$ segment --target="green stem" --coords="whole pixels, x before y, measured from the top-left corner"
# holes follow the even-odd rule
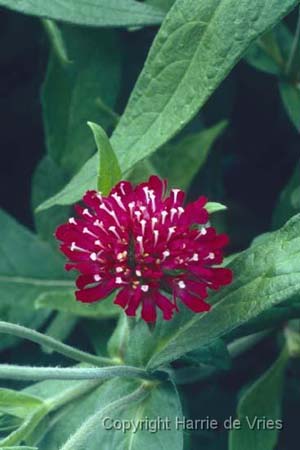
[[[298,12],[298,17],[295,34],[291,48],[290,54],[286,65],[286,74],[290,76],[294,64],[296,55],[299,48],[300,38],[300,6]]]
[[[101,425],[101,421],[107,414],[114,413],[117,411],[119,412],[125,409],[130,405],[134,403],[135,404],[140,402],[146,398],[149,392],[149,386],[143,385],[136,390],[132,393],[126,396],[111,403],[93,415],[88,418],[74,434],[74,435],[70,437],[66,443],[62,446],[60,450],[75,450],[79,449],[84,448],[87,440],[99,427]]]
[[[46,346],[61,354],[74,360],[80,362],[85,362],[94,365],[98,366],[109,365],[117,365],[118,361],[108,358],[96,356],[80,350],[74,348],[68,345],[64,344],[49,336],[44,335],[34,330],[18,325],[6,322],[0,321],[0,333],[3,333],[15,336],[20,338],[27,339],[38,344],[42,346]]]
[[[67,368],[45,367],[35,367],[0,364],[0,379],[6,379],[28,381],[57,380],[71,380],[106,379],[117,376],[124,377],[129,377],[145,379],[154,379],[154,376],[143,369],[129,366],[113,366],[101,368]]]

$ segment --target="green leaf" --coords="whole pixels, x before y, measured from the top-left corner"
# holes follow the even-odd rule
[[[289,219],[295,214],[300,212],[300,163],[297,163],[296,167],[288,183],[284,189],[281,193],[275,209],[273,213],[272,221],[272,225],[274,229],[276,229],[281,226]]]
[[[59,28],[55,22],[51,20],[46,19],[42,19],[42,23],[49,37],[49,39],[57,56],[63,64],[70,64],[71,62],[67,53],[67,49],[65,45],[63,36]]]
[[[60,289],[72,288],[73,283],[63,268],[63,262],[58,253],[53,250],[48,244],[39,240],[38,237],[31,233],[3,211],[0,211],[0,227],[1,231],[0,254],[0,315],[1,319],[9,322],[17,323],[34,328],[41,326],[49,314],[49,311],[38,311],[34,310],[34,302],[40,294],[54,290],[60,291]],[[1,350],[15,342],[14,338],[7,336],[2,336],[0,342]]]
[[[287,350],[285,348],[280,356],[270,369],[249,388],[244,394],[240,400],[238,407],[238,418],[241,424],[241,428],[230,431],[230,437],[229,450],[272,450],[276,447],[279,432],[282,428],[281,411],[281,401],[284,377],[286,366],[289,358]],[[270,420],[269,426],[258,426],[257,420]]]
[[[115,317],[120,313],[120,308],[113,303],[113,295],[110,296],[102,301],[89,304],[82,303],[76,300],[74,295],[75,287],[71,289],[62,289],[58,291],[54,289],[49,292],[44,292],[39,295],[36,300],[35,305],[36,309],[44,308],[68,313],[76,316],[90,318],[104,318]]]
[[[276,27],[259,38],[248,50],[245,56],[246,61],[255,68],[267,73],[278,76],[284,74],[286,62],[292,42],[292,35],[288,28],[283,23],[279,23]]]
[[[184,356],[184,360],[192,363],[198,365],[204,364],[210,366],[225,370],[230,368],[231,364],[231,359],[227,347],[222,339],[218,339],[213,344],[203,347],[198,350],[191,352]]]
[[[281,98],[286,111],[291,121],[300,133],[300,87],[287,82],[281,81],[279,84],[279,89]]]
[[[129,169],[140,159],[147,156],[165,143],[194,116],[233,67],[253,40],[278,21],[293,7],[297,4],[298,0],[282,0],[279,5],[277,0],[260,0],[253,2],[245,0],[211,0],[208,4],[207,0],[177,0],[164,21],[153,43],[143,70],[138,80],[125,111],[115,131],[111,142],[117,153],[123,170]]]
[[[68,405],[63,407],[58,413],[59,420],[55,421],[53,427],[49,429],[44,438],[39,444],[40,448],[44,450],[53,450],[53,443],[54,441],[59,449],[67,440],[82,424],[88,417],[112,402],[116,399],[126,395],[131,392],[133,392],[138,385],[136,381],[121,379],[114,379],[104,383],[92,392],[83,398],[82,397]],[[85,450],[99,450],[102,446],[101,440],[103,437],[101,422],[97,428],[97,435],[93,434],[93,438],[89,440]],[[40,384],[43,390],[51,388],[57,395],[58,382],[53,382],[53,386]]]
[[[58,167],[58,165],[54,162],[50,156],[46,155],[39,163],[34,173],[32,180],[31,202],[33,211],[43,201],[56,192],[60,187],[64,186],[68,178],[64,170]],[[57,242],[54,237],[54,231],[59,224],[66,222],[70,214],[70,208],[68,207],[57,206],[48,211],[44,211],[38,213],[34,212],[34,220],[35,228],[41,239],[50,242],[57,251]]]
[[[211,300],[214,306],[210,312],[198,315],[194,315],[185,310],[180,312],[180,317],[161,328],[157,328],[158,339],[152,345],[157,347],[153,350],[153,355],[148,364],[151,369],[172,360],[200,347],[209,345],[218,339],[277,304],[292,297],[300,291],[300,215],[296,215],[281,229],[268,235],[262,242],[252,246],[235,258],[229,265],[235,275],[232,284],[212,295]]]
[[[109,356],[113,358],[120,358],[120,360],[124,360],[124,356],[125,352],[128,342],[130,332],[129,323],[128,317],[124,314],[120,314],[119,320],[117,325],[115,329],[108,342],[107,348]]]
[[[137,426],[140,420],[147,418],[152,421],[152,429],[156,432],[150,432],[146,430],[137,430],[135,433],[133,429],[128,431],[125,435],[115,430],[104,430],[102,427],[102,439],[101,444],[108,450],[114,450],[117,448],[124,450],[167,450],[165,449],[179,450],[183,450],[183,437],[181,429],[175,429],[176,418],[182,418],[182,413],[181,406],[179,397],[175,387],[170,383],[163,383],[152,389],[150,394],[138,407],[134,405],[120,414],[117,413],[112,415],[112,419],[120,419],[124,421],[132,420]],[[159,418],[163,419],[161,425],[155,425]],[[169,428],[163,430],[164,424],[169,423]],[[110,425],[109,420],[106,425]]]
[[[96,189],[97,181],[98,160],[98,156],[91,158],[84,164],[82,168],[71,180],[62,191],[45,201],[38,207],[36,211],[39,212],[43,211],[53,206],[58,205],[68,205],[73,203],[80,199],[87,190],[92,189]],[[91,184],[91,177],[92,173],[93,182]]]
[[[85,450],[98,450],[102,448],[109,450],[121,449],[126,450],[163,450],[167,449],[182,450],[183,446],[182,437],[182,432],[175,429],[174,425],[176,416],[182,417],[180,402],[175,388],[168,383],[152,388],[149,396],[139,405],[133,405],[123,412],[117,412],[107,415],[113,419],[123,420],[132,420],[137,423],[141,419],[148,417],[152,419],[170,417],[171,430],[158,430],[155,434],[145,430],[138,430],[134,434],[131,429],[125,434],[118,430],[106,430],[101,420],[95,431],[87,442]],[[60,416],[60,420],[55,423],[40,445],[43,450],[53,450],[53,442],[57,443],[58,448],[64,444],[69,436],[73,434],[83,422],[87,418],[119,398],[132,392],[137,385],[131,381],[116,379],[107,382],[87,397],[63,409]]]
[[[35,409],[32,413],[27,416],[19,427],[19,428],[12,432],[7,436],[0,440],[0,448],[2,446],[17,445],[27,440],[28,437],[39,424],[45,417],[49,411],[48,406],[43,402],[39,407]]]
[[[178,142],[166,144],[149,158],[137,164],[130,173],[128,178],[136,184],[143,181],[152,174],[157,174],[162,177],[167,179],[169,187],[176,187],[184,190],[188,189],[194,177],[205,163],[208,155],[216,140],[223,132],[227,125],[227,121],[222,121],[214,126],[196,133],[190,134],[185,137]]]
[[[9,447],[0,447],[0,450],[38,450],[38,448],[36,447],[20,446],[15,446],[11,447],[11,446]]]
[[[60,342],[64,342],[69,336],[72,332],[77,324],[78,320],[77,317],[74,317],[68,313],[64,313],[58,312],[52,319],[50,323],[44,333],[48,336],[60,341]],[[47,346],[43,346],[42,349],[45,353],[51,354],[55,351]]]
[[[35,410],[36,408],[40,407],[43,403],[39,398],[20,392],[15,391],[13,390],[0,388],[0,412],[21,418],[25,418]]]
[[[163,11],[168,12],[175,2],[175,0],[146,0],[145,3],[156,7],[162,10]]]
[[[227,208],[226,206],[220,203],[216,202],[208,202],[205,206],[209,214],[213,214],[213,213],[226,210]]]
[[[0,0],[0,5],[17,11],[24,14],[42,17],[74,24],[97,27],[123,27],[152,25],[159,24],[163,18],[163,13],[150,5],[145,5],[133,0],[82,0],[79,2],[75,0],[57,0],[53,1],[27,0],[15,0],[12,2],[9,0]]]
[[[118,94],[120,79],[120,58],[118,42],[116,32],[105,30],[89,30],[63,26],[60,31],[65,44],[69,58],[71,62],[66,65],[61,64],[61,60],[53,52],[50,58],[42,95],[43,110],[47,149],[54,162],[72,176],[94,152],[95,146],[93,138],[86,124],[88,120],[99,123],[105,128],[112,126],[112,118],[97,103],[103,103],[109,107],[113,108]]]
[[[99,158],[99,163],[98,180],[97,187],[99,191],[106,195],[110,192],[111,188],[121,179],[121,170],[117,158],[111,145],[108,137],[102,127],[92,122],[88,122],[88,125],[91,129],[97,146]]]
[[[127,107],[111,139],[111,143],[117,155],[123,173],[130,169],[139,161],[147,157],[168,141],[190,121],[236,64],[250,44],[260,35],[281,19],[291,9],[297,4],[298,0],[258,0],[254,2],[242,0],[177,0],[164,21],[153,43],[143,70],[130,97]],[[95,188],[97,160],[93,157],[76,177],[63,191],[43,205],[44,208],[57,204],[71,203],[79,199],[86,188]]]

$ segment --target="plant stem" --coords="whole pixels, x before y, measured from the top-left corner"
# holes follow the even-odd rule
[[[3,333],[15,336],[32,341],[42,346],[46,346],[61,354],[74,360],[80,362],[85,362],[94,365],[98,366],[109,365],[116,365],[119,363],[117,361],[109,358],[96,356],[80,350],[74,348],[68,345],[64,344],[57,340],[49,336],[44,335],[34,330],[18,325],[2,321],[0,321],[0,333]]]
[[[100,424],[103,417],[111,412],[119,412],[127,407],[131,404],[140,402],[146,398],[149,391],[149,386],[143,385],[136,390],[132,393],[122,398],[117,400],[106,406],[102,409],[93,415],[89,417],[75,433],[68,440],[61,448],[60,450],[75,450],[80,449],[85,447],[86,441],[93,432],[98,429]]]
[[[57,380],[71,380],[106,379],[117,376],[124,377],[129,377],[154,380],[156,378],[145,370],[139,368],[128,366],[113,366],[101,368],[67,368],[45,367],[34,367],[3,364],[0,367],[0,379],[6,379],[28,381]]]

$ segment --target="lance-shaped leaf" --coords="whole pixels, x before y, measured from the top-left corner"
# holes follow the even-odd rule
[[[171,384],[167,383],[156,386],[150,390],[148,396],[139,404],[128,405],[125,411],[111,411],[101,418],[85,445],[85,450],[97,450],[101,448],[112,450],[119,448],[123,450],[138,450],[142,449],[149,450],[163,450],[167,449],[182,450],[183,446],[182,430],[175,430],[175,423],[176,417],[182,417],[182,412],[179,398],[175,388]],[[67,440],[89,416],[109,406],[109,404],[133,391],[137,385],[132,380],[116,379],[107,382],[95,392],[84,399],[74,403],[62,411],[61,420],[57,421],[54,426],[45,437],[41,443],[42,450],[53,450],[53,441],[62,446]],[[169,419],[169,428],[163,429],[162,423],[156,433],[151,433],[142,426],[142,419],[147,417],[157,421],[158,417]],[[114,419],[133,424],[130,429],[124,434],[120,430],[108,429]]]
[[[112,118],[103,108],[103,103],[108,109],[114,107],[120,84],[120,58],[117,33],[110,30],[80,29],[63,25],[60,29],[60,36],[64,43],[69,60],[68,64],[63,64],[55,51],[51,54],[42,94],[43,111],[47,150],[50,156],[60,169],[64,169],[70,177],[75,174],[95,151],[96,147],[91,133],[86,124],[87,120],[99,123],[106,129],[112,125]]]
[[[253,384],[244,394],[240,400],[238,407],[238,418],[240,421],[240,429],[235,429],[230,432],[229,445],[230,450],[272,450],[276,447],[279,432],[282,428],[281,411],[282,392],[285,372],[286,367],[289,357],[286,347],[277,360],[268,371]],[[259,424],[258,420],[264,420],[268,421],[265,426]]]
[[[33,412],[33,410],[41,406],[43,402],[38,398],[25,393],[19,392],[13,390],[0,388],[0,412],[21,418],[25,418],[26,417]]]
[[[53,250],[48,244],[39,240],[36,236],[19,224],[12,218],[4,212],[0,210],[0,225],[1,231],[0,254],[0,314],[1,320],[17,323],[34,328],[39,327],[48,316],[49,311],[38,311],[34,310],[34,302],[38,296],[42,293],[48,292],[54,289],[59,290],[73,287],[73,283],[67,275],[63,268],[63,262],[58,253]],[[1,336],[0,348],[4,348],[8,345],[14,342],[13,338],[6,336]]]
[[[0,6],[4,6],[24,14],[42,17],[79,25],[98,27],[121,27],[152,25],[159,24],[162,20],[164,15],[159,9],[147,4],[142,4],[134,0],[82,0],[79,2],[75,0],[54,0],[50,1],[38,0],[15,0],[12,2],[9,0],[0,0]]]
[[[262,240],[253,245],[234,259],[229,265],[235,274],[233,283],[212,296],[211,300],[214,306],[210,312],[198,315],[193,315],[189,313],[182,314],[180,318],[171,322],[163,329],[161,328],[162,335],[157,338],[156,347],[153,351],[153,355],[148,364],[152,368],[173,360],[188,352],[210,344],[275,305],[292,297],[300,291],[300,215],[298,214],[291,219],[284,227],[274,233],[270,233]]]
[[[274,25],[297,4],[299,0],[257,0],[253,1],[241,0],[177,0],[169,12],[158,33],[150,50],[146,63],[133,91],[125,111],[111,139],[111,143],[116,152],[123,173],[130,169],[139,161],[147,157],[165,143],[187,124],[204,104],[241,57],[252,42],[264,32]],[[68,186],[59,194],[43,205],[45,208],[57,204],[72,203],[82,196],[84,189],[96,187],[97,163],[95,157],[87,163]]]
[[[121,170],[116,156],[112,148],[108,137],[102,127],[92,122],[87,122],[92,131],[97,146],[99,159],[99,163],[98,180],[97,187],[99,191],[106,195],[110,192],[111,188],[121,179]]]

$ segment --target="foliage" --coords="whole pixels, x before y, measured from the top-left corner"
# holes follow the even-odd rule
[[[294,450],[298,437],[298,426],[285,426],[289,418],[299,413],[300,299],[300,178],[299,166],[300,94],[300,13],[298,0],[105,0],[82,2],[71,0],[0,0],[1,58],[3,89],[2,121],[3,135],[3,208],[0,212],[0,323],[2,362],[0,369],[0,450],[80,450],[116,449],[233,450]],[[65,270],[53,237],[56,227],[65,221],[86,190],[97,189],[105,196],[121,178],[138,184],[154,174],[167,179],[170,187],[186,190],[188,201],[203,194],[210,198],[207,207],[212,225],[231,236],[225,263],[234,273],[233,283],[209,295],[210,311],[198,315],[182,307],[170,322],[159,319],[151,327],[137,318],[128,318],[114,302],[115,293],[93,305],[75,301],[74,276]],[[16,75],[24,63],[27,68],[15,82]]]

